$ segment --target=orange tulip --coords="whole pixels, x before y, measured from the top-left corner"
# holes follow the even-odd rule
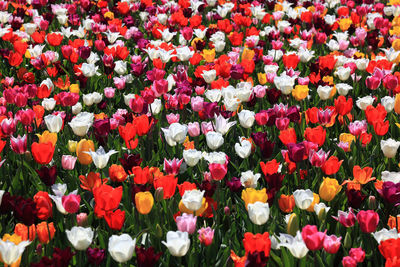
[[[47,130],[40,134],[35,134],[38,136],[39,140],[39,144],[50,142],[55,146],[57,141],[57,133],[51,133]]]
[[[147,192],[139,192],[135,194],[135,205],[137,209],[140,214],[146,214],[150,213],[154,203],[154,199],[152,195],[149,191],[145,191]]]
[[[281,210],[282,211],[286,213],[288,213],[292,212],[295,205],[294,195],[286,195],[282,194],[278,200],[278,203]]]
[[[377,178],[373,177],[371,178],[373,170],[371,167],[364,167],[362,170],[360,166],[356,165],[355,167],[354,165],[353,171],[354,181],[355,181],[361,184],[365,184],[376,179]]]
[[[43,143],[40,144],[36,142],[34,142],[31,147],[32,155],[36,162],[43,165],[50,163],[53,157],[55,148],[51,142]]]
[[[50,240],[53,239],[55,232],[56,231],[54,226],[53,222],[49,223],[49,224],[46,222],[40,222],[36,227],[37,235],[40,243],[45,244],[49,243]]]
[[[89,152],[90,150],[95,151],[94,144],[92,140],[81,139],[77,145],[76,152],[78,160],[82,165],[88,165],[92,163],[92,157],[88,154],[84,152]]]
[[[27,226],[21,223],[17,223],[15,226],[14,232],[22,238],[22,240],[28,240],[28,231],[29,233],[29,240],[32,241],[35,239],[36,235],[36,228],[34,224],[33,223],[30,227],[29,225],[29,232]]]

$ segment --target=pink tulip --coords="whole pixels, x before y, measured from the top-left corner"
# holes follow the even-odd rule
[[[347,257],[343,257],[342,262],[343,267],[355,267],[357,266],[357,262],[351,257],[349,256],[345,256]]]
[[[113,98],[115,95],[115,88],[110,87],[106,87],[105,89],[104,87],[104,93],[107,98]]]
[[[204,100],[202,97],[198,96],[194,97],[192,97],[191,100],[191,106],[194,112],[199,112],[203,110],[203,106]]]
[[[339,250],[341,243],[341,237],[338,237],[334,235],[330,235],[330,236],[327,235],[324,240],[323,243],[323,247],[326,252],[331,254],[335,254]]]
[[[214,131],[214,129],[212,123],[213,122],[207,122],[203,121],[201,124],[201,130],[204,135],[206,135],[208,132],[213,131]]]
[[[153,84],[152,89],[155,94],[156,97],[159,97],[164,94],[168,92],[168,81],[164,79],[160,79],[153,82]]]
[[[227,173],[227,164],[224,164],[212,163],[210,164],[209,165],[209,169],[213,180],[219,181],[223,179]]]
[[[192,123],[188,123],[188,132],[189,136],[194,137],[199,136],[200,134],[200,126],[198,122],[194,122]]]
[[[171,113],[172,114],[167,114],[166,117],[168,124],[177,123],[179,122],[180,116],[179,114],[175,114]]]
[[[375,90],[379,87],[381,83],[381,79],[379,77],[373,76],[369,76],[371,77],[367,77],[365,81],[367,88],[369,88],[371,90]]]
[[[362,232],[366,233],[370,233],[375,232],[379,222],[379,214],[372,210],[362,210],[358,212],[357,216],[357,220],[359,224],[362,231]]]
[[[319,250],[323,247],[323,243],[326,236],[326,231],[324,232],[319,232],[316,226],[314,225],[306,225],[302,230],[301,234],[304,241],[308,249],[313,251],[318,250]]]
[[[26,152],[27,150],[27,137],[25,134],[22,138],[19,134],[17,138],[11,136],[10,141],[10,145],[13,151],[18,154],[22,154]]]
[[[338,212],[338,217],[336,217],[332,216],[332,217],[344,226],[347,227],[351,227],[355,224],[356,218],[355,214],[353,212],[352,208],[350,208],[348,213],[340,210]]]
[[[61,160],[63,169],[68,170],[73,170],[77,159],[78,158],[70,155],[63,155]]]
[[[3,119],[0,126],[3,134],[8,135],[12,135],[16,130],[16,123],[14,119],[11,118],[7,119]]]
[[[179,172],[181,165],[183,161],[183,159],[179,160],[175,158],[171,160],[168,160],[164,158],[164,171],[168,174],[172,174],[177,175]]]
[[[198,230],[198,231],[200,243],[206,245],[204,246],[208,246],[211,245],[213,240],[214,234],[214,230],[209,227],[205,228],[204,227]]]
[[[81,198],[81,196],[80,195],[72,194],[68,194],[70,195],[62,196],[62,204],[65,210],[69,213],[76,213],[79,209]]]
[[[182,232],[188,232],[189,234],[193,234],[196,228],[197,217],[192,214],[188,214],[184,213],[180,216],[176,217],[176,221],[178,230]]]
[[[363,262],[365,258],[365,251],[360,247],[358,248],[351,248],[349,252],[349,256],[356,260],[359,263]]]

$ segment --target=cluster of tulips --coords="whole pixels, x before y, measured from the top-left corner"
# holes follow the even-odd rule
[[[73,0],[0,0],[0,261],[6,266],[58,267],[77,266],[365,266],[400,266],[400,168],[398,151],[400,144],[400,1],[346,0],[176,0]]]

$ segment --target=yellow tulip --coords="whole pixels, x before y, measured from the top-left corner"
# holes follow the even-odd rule
[[[74,153],[76,152],[76,148],[78,143],[77,141],[69,140],[68,143],[68,149],[70,153]]]
[[[265,73],[258,73],[257,76],[259,83],[259,84],[263,85],[267,82],[267,78]]]
[[[55,146],[57,142],[57,133],[52,133],[47,130],[40,135],[41,134],[35,134],[37,135],[39,139],[39,143],[45,143],[50,142]]]
[[[341,142],[348,143],[349,145],[350,146],[352,142],[356,140],[355,136],[349,133],[342,133],[341,135],[340,133],[339,140]]]
[[[330,201],[334,199],[337,194],[343,188],[341,187],[336,179],[328,178],[324,178],[324,179],[320,186],[319,190],[319,194],[322,199],[326,201]]]
[[[254,50],[248,49],[246,48],[245,50],[244,48],[241,59],[244,60],[253,60],[253,59],[255,55],[255,54]]]
[[[77,84],[71,84],[69,88],[71,93],[79,93],[80,91],[79,85]]]
[[[76,150],[76,154],[79,162],[83,165],[88,165],[92,163],[92,157],[88,154],[84,152],[95,151],[94,144],[92,140],[81,139],[77,145]]]
[[[264,188],[260,190],[257,190],[253,188],[246,188],[246,189],[242,191],[242,195],[241,197],[245,204],[246,210],[248,204],[252,204],[258,201],[261,202],[265,203],[268,199],[268,196],[266,192],[266,189]]]
[[[214,62],[215,56],[215,49],[203,49],[202,54],[202,55],[206,62],[210,63]]]
[[[140,214],[147,214],[151,211],[154,204],[154,199],[152,194],[148,191],[144,192],[139,192],[135,194],[135,205],[137,209]]]
[[[340,28],[343,32],[348,30],[352,23],[353,23],[351,19],[349,18],[344,18],[340,20],[339,21],[339,26]]]
[[[303,100],[304,99],[308,96],[309,90],[308,86],[306,85],[296,85],[294,89],[292,90],[292,94],[297,101]]]

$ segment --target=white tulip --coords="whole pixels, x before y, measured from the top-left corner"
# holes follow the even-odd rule
[[[163,243],[168,249],[172,256],[179,257],[185,256],[187,253],[190,247],[190,240],[187,232],[175,231],[177,232],[171,231],[167,232],[166,241],[162,241],[162,245]]]
[[[197,151],[196,149],[191,149],[187,150],[184,150],[183,153],[183,157],[188,166],[192,167],[196,165],[202,157],[202,155],[201,151]]]
[[[136,239],[132,239],[128,234],[123,234],[121,235],[113,235],[109,238],[108,249],[111,256],[114,260],[120,263],[124,263],[128,261],[132,258],[135,247],[136,241]]]
[[[238,113],[238,116],[240,124],[242,127],[248,129],[252,127],[254,123],[255,119],[255,113],[252,111],[247,110],[243,109],[242,111]]]
[[[204,195],[205,191],[204,190],[202,191],[195,189],[193,190],[186,190],[183,196],[182,197],[182,202],[186,208],[187,208],[192,211],[196,211],[200,209],[201,208]]]
[[[249,217],[252,222],[257,225],[261,225],[265,224],[268,220],[270,211],[268,203],[264,203],[257,201],[256,203],[250,204],[247,205]]]
[[[32,242],[26,241],[24,241],[20,242],[17,246],[16,244],[12,242],[7,240],[7,241],[0,240],[0,252],[2,259],[5,264],[10,265],[18,261],[18,260],[22,255],[25,249]]]
[[[224,139],[221,133],[212,131],[211,131],[206,134],[206,139],[207,145],[210,149],[215,150],[222,146],[224,142]]]
[[[247,188],[252,187],[250,188],[255,188],[257,185],[258,180],[261,176],[261,174],[257,173],[258,174],[254,174],[253,171],[249,170],[245,172],[242,172],[241,175],[240,180],[242,185]]]
[[[300,190],[296,190],[293,194],[295,201],[296,206],[301,209],[304,210],[310,207],[313,201],[314,197],[313,192],[309,189],[304,190],[302,189],[298,189]]]
[[[44,117],[45,123],[48,130],[53,133],[58,133],[61,129],[63,124],[63,120],[61,116],[62,115],[55,115],[51,114]]]
[[[66,230],[66,234],[68,239],[75,249],[80,251],[85,250],[89,247],[93,240],[94,233],[92,229],[89,227],[85,228],[80,226],[75,226],[70,230]]]
[[[81,137],[86,135],[89,129],[92,125],[94,120],[94,115],[93,113],[85,112],[81,112],[68,123],[70,127],[71,127],[75,135],[76,135]]]
[[[83,153],[89,154],[92,158],[94,163],[97,168],[102,169],[106,166],[108,162],[111,155],[118,153],[118,151],[112,150],[106,153],[103,147],[101,145],[98,150],[95,152],[91,151],[86,151]]]
[[[400,141],[396,141],[391,138],[390,138],[386,140],[381,140],[380,145],[381,145],[381,149],[383,152],[385,157],[390,158],[394,158],[400,145]]]

